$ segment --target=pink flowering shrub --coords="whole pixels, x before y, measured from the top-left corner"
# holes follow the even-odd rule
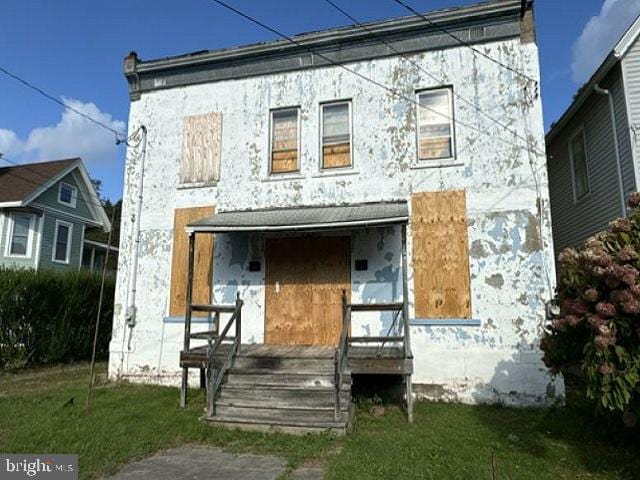
[[[594,402],[599,410],[620,414],[626,425],[636,425],[640,412],[640,193],[634,193],[628,198],[629,218],[613,220],[607,230],[589,238],[580,249],[566,249],[559,256],[559,281],[555,300],[560,311],[547,328],[541,343],[545,364],[554,374],[576,365],[582,368],[587,387],[587,397]]]

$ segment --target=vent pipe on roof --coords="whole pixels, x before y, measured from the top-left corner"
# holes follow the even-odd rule
[[[623,217],[627,217],[627,212],[625,199],[624,186],[622,174],[622,170],[620,153],[618,141],[618,137],[615,112],[615,108],[612,94],[608,89],[604,89],[598,84],[593,87],[596,94],[607,96],[609,105],[610,117],[612,128],[614,146],[616,161],[616,166],[619,189],[619,196],[621,211]]]

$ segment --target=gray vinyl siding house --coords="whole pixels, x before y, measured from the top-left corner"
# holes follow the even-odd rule
[[[615,218],[626,215],[625,201],[629,193],[638,190],[640,167],[638,163],[640,148],[635,135],[640,125],[640,18],[630,28],[587,83],[581,88],[570,107],[552,127],[546,136],[549,182],[554,242],[556,255],[565,248],[577,246],[590,236],[602,230]]]
[[[85,248],[97,248],[93,244],[85,245],[85,233],[91,229],[110,230],[110,224],[80,158],[0,168],[0,257],[0,266],[42,269],[80,269]]]

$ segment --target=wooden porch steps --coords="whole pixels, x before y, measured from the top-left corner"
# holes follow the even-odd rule
[[[330,430],[338,434],[345,434],[352,424],[353,410],[351,404],[351,375],[346,375],[341,389],[340,400],[340,412],[337,422],[335,416],[334,360],[335,349],[331,347],[284,347],[260,345],[242,345],[216,399],[214,415],[203,417],[206,422],[224,427],[265,431],[280,431],[297,434]]]

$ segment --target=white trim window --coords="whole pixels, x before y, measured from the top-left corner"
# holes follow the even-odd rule
[[[69,264],[71,251],[72,242],[73,224],[56,219],[54,239],[52,251],[52,261],[58,263]]]
[[[11,213],[9,219],[6,252],[6,257],[30,258],[32,254],[32,250],[34,230],[34,224],[35,218],[33,214],[23,213]]]
[[[351,101],[338,101],[336,102],[325,103],[321,105],[321,147],[322,169],[348,168],[352,166],[352,124]]]
[[[74,208],[76,207],[77,201],[77,188],[74,186],[64,182],[60,182],[58,192],[58,203]]]
[[[421,91],[417,92],[417,117],[418,121],[417,140],[418,160],[422,161],[433,160],[446,160],[455,158],[455,147],[452,92],[451,88],[441,88]]]
[[[270,111],[270,143],[269,147],[270,157],[270,167],[269,172],[272,174],[300,172],[300,111],[299,107],[293,107],[274,110]]]
[[[572,183],[574,202],[575,202],[586,196],[590,192],[589,179],[589,175],[587,161],[587,156],[586,139],[584,127],[582,127],[569,139],[569,151]]]

